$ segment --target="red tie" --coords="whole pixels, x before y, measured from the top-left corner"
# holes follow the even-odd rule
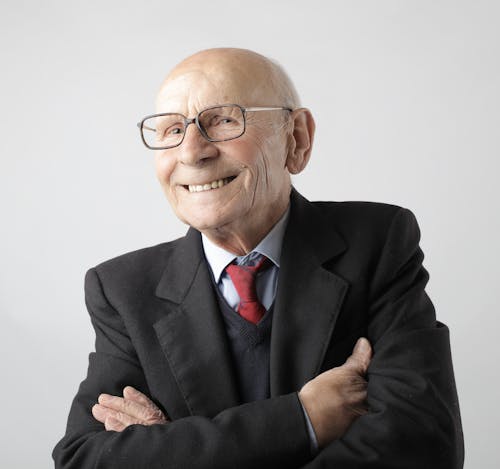
[[[259,301],[256,291],[256,285],[255,280],[258,272],[262,271],[271,266],[272,262],[266,257],[262,256],[256,264],[252,266],[248,265],[241,265],[231,264],[226,267],[226,271],[230,277],[240,298],[240,302],[237,308],[237,312],[245,319],[250,322],[257,324],[264,315],[266,311],[264,307]]]

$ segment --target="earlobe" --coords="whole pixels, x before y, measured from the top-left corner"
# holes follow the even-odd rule
[[[305,108],[300,108],[293,111],[291,117],[293,124],[293,128],[289,138],[289,150],[286,165],[288,171],[292,174],[298,174],[305,168],[309,160],[312,148],[315,129],[315,124],[314,119],[310,111]]]

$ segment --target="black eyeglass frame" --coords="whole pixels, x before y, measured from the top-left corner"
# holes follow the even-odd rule
[[[174,148],[182,144],[186,134],[187,127],[191,124],[195,124],[203,137],[210,142],[222,142],[232,140],[240,137],[246,132],[246,112],[252,112],[282,110],[293,112],[293,108],[278,106],[246,107],[233,103],[228,103],[226,104],[220,104],[211,106],[202,110],[193,118],[188,118],[180,113],[159,113],[146,116],[137,124],[139,128],[142,141],[146,147],[152,150],[161,150]],[[228,107],[233,106],[237,107],[242,111],[243,119],[243,128],[240,134],[236,136],[224,139],[213,139],[208,136],[205,130],[201,125],[199,121],[199,115],[208,110],[220,107]],[[181,115],[184,119],[184,131],[181,139],[177,144],[173,145],[158,147],[151,147],[145,140],[143,130],[145,121],[151,118],[164,116],[168,115]],[[155,130],[150,128],[146,127],[150,130]]]

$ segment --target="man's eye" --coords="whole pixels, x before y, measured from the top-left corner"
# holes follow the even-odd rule
[[[222,116],[216,116],[212,121],[211,125],[223,125],[232,124],[235,122],[233,118]]]
[[[167,129],[166,128],[165,134],[166,136],[175,135],[181,134],[183,130],[182,127],[176,126],[178,127],[171,127]]]

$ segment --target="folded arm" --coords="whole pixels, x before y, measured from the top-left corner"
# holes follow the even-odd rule
[[[413,213],[401,208],[393,220],[373,278],[367,334],[375,352],[367,374],[369,412],[355,421],[344,436],[324,448],[304,469],[331,467],[351,468],[418,469],[426,467],[437,469],[457,469],[463,467],[463,439],[450,352],[448,328],[436,321],[433,305],[424,291],[429,276],[422,266],[423,254],[419,247],[419,229]]]

